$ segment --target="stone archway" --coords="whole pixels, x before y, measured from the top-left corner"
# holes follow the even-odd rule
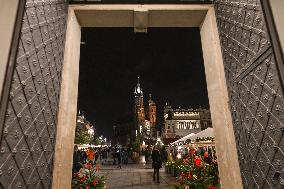
[[[200,31],[203,54],[207,84],[208,93],[213,125],[216,138],[216,142],[221,180],[223,188],[242,188],[242,183],[240,173],[231,115],[229,108],[227,90],[218,32],[214,8],[212,5],[99,5],[73,5],[69,6],[64,60],[62,74],[61,94],[59,107],[55,156],[53,188],[66,188],[70,187],[71,178],[70,173],[65,170],[71,170],[72,157],[76,115],[77,107],[78,78],[79,68],[80,44],[81,27],[133,27],[135,31],[145,31],[149,27],[199,27]],[[230,170],[232,177],[227,178],[228,170]]]

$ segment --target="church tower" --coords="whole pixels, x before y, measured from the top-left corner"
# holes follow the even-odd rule
[[[138,82],[136,86],[134,91],[135,103],[135,119],[137,126],[136,124],[136,129],[139,130],[140,126],[144,127],[145,121],[145,116],[144,103],[142,87],[140,85],[139,76],[138,78]]]
[[[149,110],[148,108],[148,114],[149,120],[151,125],[156,126],[156,105],[154,101],[152,99],[151,93],[149,96],[148,106]]]
[[[148,107],[148,117],[150,122],[150,126],[151,134],[154,138],[156,135],[157,128],[156,112],[157,110],[155,102],[152,99],[151,93],[149,96]]]

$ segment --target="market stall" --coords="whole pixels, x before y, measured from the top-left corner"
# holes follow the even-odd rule
[[[165,167],[166,171],[167,172],[178,178],[178,181],[174,188],[181,188],[185,187],[192,188],[219,188],[218,175],[218,168],[215,149],[214,136],[213,128],[208,128],[198,133],[188,135],[170,144],[170,157]]]

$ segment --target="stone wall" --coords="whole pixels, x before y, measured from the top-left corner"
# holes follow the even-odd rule
[[[274,189],[283,188],[284,182],[283,170],[284,154],[284,137],[283,133],[284,115],[284,110],[283,87],[280,80],[280,73],[277,66],[280,63],[276,61],[274,50],[272,47],[265,21],[260,0],[216,0],[215,7],[222,50],[231,110],[237,147],[242,179],[244,188],[272,188]]]
[[[12,83],[10,89],[2,137],[0,142],[0,188],[51,188],[55,139],[56,133],[57,113],[60,89],[61,74],[66,27],[67,8],[68,4],[67,0],[27,0],[23,18],[20,38],[17,53],[16,66],[13,75]]]

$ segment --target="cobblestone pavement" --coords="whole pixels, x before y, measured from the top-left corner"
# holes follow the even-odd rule
[[[100,172],[100,174],[105,176],[107,185],[107,188],[112,189],[170,189],[176,181],[176,178],[171,176],[168,174],[164,172],[164,168],[160,168],[160,183],[157,183],[152,180],[153,169],[151,169],[151,165],[147,164],[148,165],[142,164],[131,164],[127,165],[123,165],[122,169],[117,168],[117,166],[110,165],[106,165],[102,166],[102,168]]]

